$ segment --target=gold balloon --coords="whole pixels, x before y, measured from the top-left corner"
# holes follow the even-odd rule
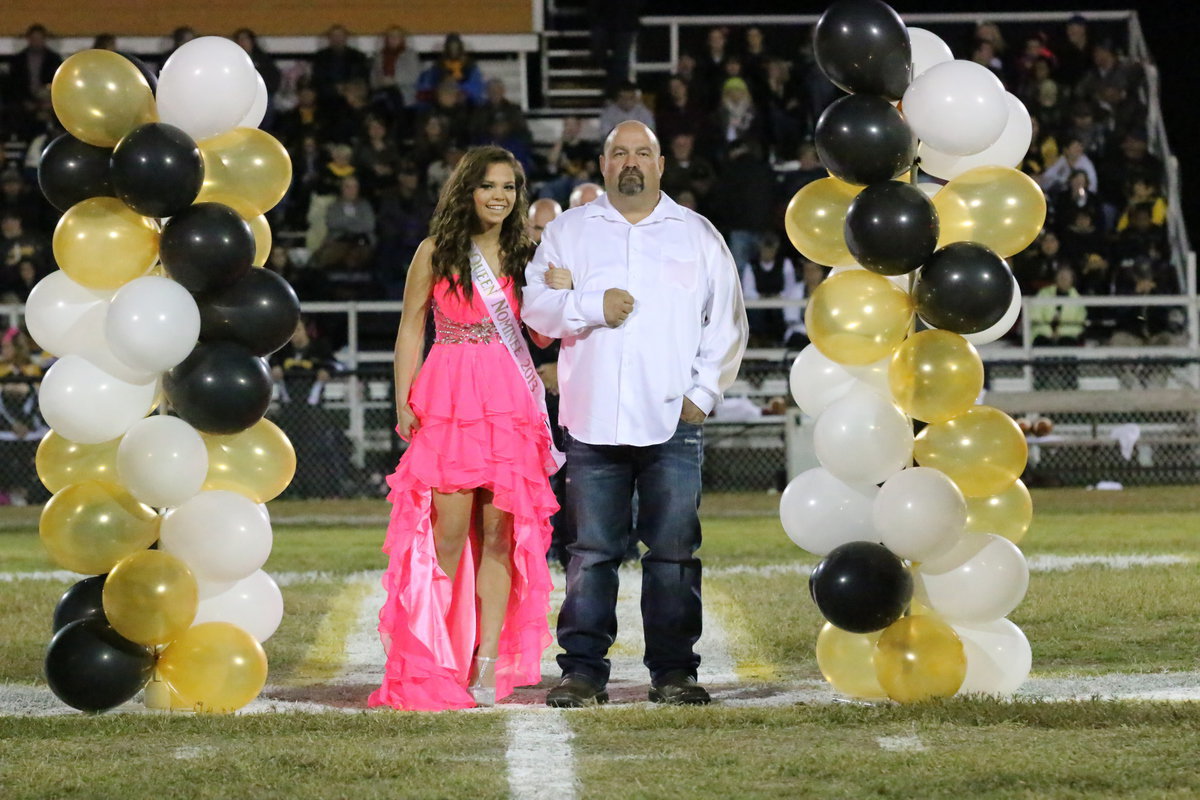
[[[199,712],[230,713],[247,704],[261,692],[267,678],[267,659],[262,647],[253,636],[235,625],[225,622],[206,622],[188,629],[165,649],[159,658],[158,669],[180,703]]]
[[[251,427],[237,434],[225,435],[202,434],[208,453],[210,467],[202,490],[227,490],[240,493],[259,503],[264,503],[278,496],[291,483],[296,467],[296,457],[294,449],[286,434],[274,423],[266,419],[261,419]]]
[[[272,247],[272,233],[269,223],[264,215],[259,215],[247,220],[255,239],[255,255],[252,263],[253,267],[261,267],[267,263]]]
[[[983,387],[984,373],[982,362],[974,346],[960,335],[942,330],[927,330],[915,334],[904,341],[892,356],[888,376],[892,396],[897,405],[909,415],[925,422],[942,422],[962,414],[973,405]]]
[[[985,166],[972,169],[949,181],[933,198],[933,203],[938,212],[940,227],[939,248],[954,242],[971,241],[985,245],[1005,259],[1022,251],[1032,243],[1044,225],[1047,207],[1045,197],[1039,185],[1028,176],[1016,169],[996,166]]]
[[[70,278],[89,288],[105,290],[118,288],[131,280],[146,274],[157,260],[160,232],[156,222],[133,211],[118,199],[109,197],[96,197],[83,200],[70,208],[57,223],[53,236],[53,253],[58,264]]]
[[[248,219],[264,214],[280,201],[290,185],[292,173],[290,157],[281,143],[270,134],[254,128],[237,128],[198,143],[204,162],[204,181],[196,202],[217,202],[229,206]]]
[[[62,568],[85,574],[106,574],[123,558],[147,548],[157,540],[160,518],[151,508],[138,502],[121,486],[107,481],[87,480],[67,487],[52,496],[42,510],[39,526],[41,540],[51,559]]]
[[[963,645],[955,631],[945,622],[930,616],[917,615],[903,617],[883,631],[876,646],[874,660],[878,681],[891,699],[901,703],[911,703],[933,698],[952,696],[961,686],[966,674],[966,657]]]
[[[851,266],[857,263],[847,248],[843,232],[846,213],[851,202],[864,187],[849,184],[832,177],[815,180],[800,189],[788,204],[785,215],[785,230],[790,240],[800,253],[810,260],[828,266]]]
[[[985,406],[974,406],[965,413],[946,422],[930,424],[915,439],[914,456],[919,465],[939,469],[953,480],[967,497],[984,497],[997,494],[1008,488],[1019,478],[1025,467],[1028,452],[1025,438],[1016,423],[1004,412]]]
[[[71,55],[58,67],[51,85],[51,97],[54,111],[64,128],[78,139],[99,147],[112,148],[135,127],[157,120],[154,97],[149,84],[132,62],[115,52],[92,49]]]
[[[869,699],[881,699],[888,696],[877,680],[873,659],[876,643],[881,635],[880,631],[863,634],[850,633],[826,622],[818,636],[816,646],[816,657],[819,668],[825,678],[836,690],[850,697]]]
[[[886,357],[906,338],[913,319],[914,307],[910,296],[883,276],[864,270],[851,270],[829,277],[818,286],[806,307],[805,318],[808,334],[820,352],[835,362],[850,365],[866,365]]]
[[[170,642],[187,630],[196,616],[198,601],[198,584],[191,570],[179,558],[160,550],[145,550],[127,557],[115,565],[105,580],[102,593],[105,616],[116,631],[129,640],[148,646],[154,646]]]
[[[80,444],[68,440],[52,430],[39,443],[35,458],[35,466],[39,478],[48,491],[55,493],[70,485],[89,480],[103,480],[117,483],[116,456],[120,438],[98,444]]]
[[[1011,486],[997,494],[985,497],[975,497],[967,498],[967,520],[966,533],[992,533],[1005,537],[1017,545],[1023,539],[1031,524],[1033,513],[1032,499],[1028,490],[1022,481],[1018,479]]]

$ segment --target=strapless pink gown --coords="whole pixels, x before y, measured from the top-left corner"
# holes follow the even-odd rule
[[[411,389],[409,401],[421,425],[388,481],[393,509],[383,548],[391,559],[383,580],[388,599],[381,611],[379,629],[388,653],[382,686],[370,695],[369,705],[415,710],[463,709],[475,705],[466,687],[478,633],[474,567],[479,563],[478,538],[470,536],[453,584],[438,565],[434,541],[431,488],[446,493],[479,487],[493,491],[496,507],[513,514],[512,586],[501,636],[496,674],[497,699],[510,694],[514,686],[539,683],[541,656],[551,641],[548,619],[551,584],[546,558],[551,536],[550,518],[558,507],[547,477],[555,469],[550,454],[551,439],[542,413],[503,343],[495,337],[486,307],[477,293],[469,304],[443,280],[434,285],[431,304],[439,334]],[[504,279],[504,291],[512,308],[519,313],[518,296],[510,279]]]

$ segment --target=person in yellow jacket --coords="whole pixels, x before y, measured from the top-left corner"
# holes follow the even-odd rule
[[[1084,305],[1066,304],[1037,304],[1030,310],[1031,330],[1034,345],[1059,346],[1072,346],[1080,344],[1087,321],[1087,309]],[[1040,298],[1053,297],[1080,297],[1079,292],[1075,288],[1075,275],[1072,267],[1062,266],[1055,273],[1055,283],[1040,290],[1036,296]]]

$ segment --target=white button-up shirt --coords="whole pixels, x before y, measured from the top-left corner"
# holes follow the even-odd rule
[[[603,196],[587,205],[566,211],[547,226],[535,256],[527,268],[522,317],[530,327],[545,335],[562,339],[559,359],[560,423],[576,439],[590,444],[647,446],[667,441],[677,429],[684,395],[709,414],[736,377],[747,339],[747,322],[738,271],[721,235],[707,219],[662,195],[652,214],[632,225]],[[634,298],[634,310],[618,328],[606,327],[603,309],[604,292],[611,288],[626,289]],[[550,263],[572,272],[573,290],[553,290],[543,279]]]

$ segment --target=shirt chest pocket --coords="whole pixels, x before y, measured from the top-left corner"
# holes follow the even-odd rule
[[[683,259],[668,257],[663,260],[661,276],[662,281],[667,287],[688,292],[695,292],[702,282],[703,266],[699,261],[692,259]]]

